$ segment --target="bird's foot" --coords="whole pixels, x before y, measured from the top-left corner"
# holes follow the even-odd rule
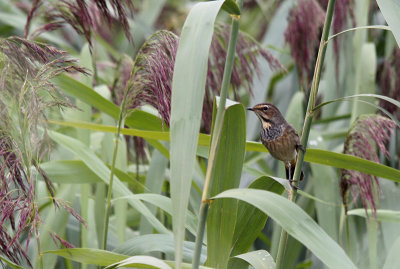
[[[292,189],[295,189],[296,191],[300,188],[292,183],[294,183],[298,182],[298,181],[291,179],[289,179],[289,183]]]
[[[299,144],[301,145],[296,145],[296,150],[299,151],[299,150],[303,152],[304,154],[306,151],[306,149],[302,146],[304,145]]]

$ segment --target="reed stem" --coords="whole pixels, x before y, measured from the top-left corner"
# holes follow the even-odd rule
[[[313,110],[315,106],[323,63],[326,51],[328,37],[333,16],[333,13],[335,4],[335,0],[329,0],[322,34],[316,63],[314,73],[308,104],[303,127],[301,139],[301,143],[304,149],[306,149],[313,117]],[[305,152],[300,150],[297,159],[296,166],[293,178],[294,182],[293,183],[294,187],[290,193],[288,199],[294,202],[296,198],[297,192],[298,181],[299,181],[303,165]],[[280,239],[276,261],[276,269],[281,269],[283,263],[288,236],[287,231],[282,230]]]
[[[111,203],[112,191],[114,175],[115,165],[119,142],[121,131],[121,129],[123,125],[125,117],[125,113],[126,101],[129,90],[129,86],[125,91],[122,101],[120,109],[120,114],[119,116],[117,132],[115,136],[115,145],[114,145],[112,161],[110,175],[108,190],[107,195],[107,200],[105,212],[103,236],[102,249],[106,250],[108,233],[109,219],[111,208]]]

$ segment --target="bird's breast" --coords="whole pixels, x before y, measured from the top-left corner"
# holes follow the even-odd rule
[[[297,152],[295,149],[296,145],[296,140],[292,137],[291,137],[290,133],[284,132],[277,136],[276,135],[275,139],[265,139],[268,138],[262,135],[261,136],[261,140],[264,145],[269,151],[272,156],[277,159],[283,161],[290,161],[296,158]]]
[[[268,126],[265,126],[268,128],[264,128],[261,131],[261,138],[264,140],[269,141],[273,141],[277,139],[282,136],[283,132],[283,130],[282,126],[272,126],[272,125],[268,123]],[[263,127],[264,127],[264,124],[263,122]]]

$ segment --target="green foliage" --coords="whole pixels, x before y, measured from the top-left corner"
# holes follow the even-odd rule
[[[399,1],[397,0],[391,0],[387,1],[379,0],[377,2],[381,10],[383,15],[389,26],[396,40],[398,45],[400,46],[400,32],[398,27],[400,23],[399,17],[397,15],[400,11]]]
[[[261,232],[265,225],[268,216],[259,209],[249,204],[242,201],[239,201],[237,208],[237,216],[235,226],[230,254],[231,259],[228,268],[236,268],[241,266],[241,261],[232,257],[245,258],[240,255],[244,255],[253,261],[254,253],[248,256],[240,253],[246,253],[250,248]],[[270,177],[263,176],[255,180],[249,185],[249,189],[256,189],[265,190],[276,193],[280,195],[283,193],[284,189],[283,185],[278,181]],[[261,260],[264,258],[265,253],[262,253]]]
[[[268,269],[275,269],[276,266],[274,261],[270,254],[267,251],[263,250],[257,250],[259,251],[255,251],[235,256],[234,258],[241,259],[247,262],[248,263],[256,269],[263,269],[261,268]]]
[[[272,218],[278,223],[292,236],[301,242],[329,267],[352,268],[356,267],[337,243],[325,233],[325,231],[300,208],[283,197],[279,195],[266,191],[259,190],[243,189],[233,189],[221,193],[214,197],[214,199],[223,198],[235,198],[249,203],[256,207]]]
[[[128,258],[128,256],[115,253],[103,250],[97,249],[86,249],[75,248],[71,249],[64,249],[48,251],[43,254],[53,254],[68,258],[74,261],[87,264],[93,264],[102,266],[106,266],[120,261]]]
[[[24,7],[8,1],[0,2],[0,133],[0,141],[6,137],[12,141],[13,153],[23,161],[21,172],[30,188],[32,201],[24,210],[38,208],[27,216],[29,225],[37,220],[37,229],[25,227],[16,241],[23,249],[29,239],[27,254],[34,268],[95,268],[91,266],[150,268],[293,268],[394,268],[399,264],[400,234],[398,227],[400,212],[398,201],[400,176],[399,163],[399,134],[398,127],[387,140],[388,156],[378,153],[379,163],[343,153],[344,142],[352,124],[359,115],[378,113],[388,116],[399,125],[400,100],[385,89],[399,85],[396,57],[400,38],[399,0],[377,1],[379,10],[367,1],[354,1],[354,6],[342,6],[349,15],[340,18],[345,28],[329,36],[321,48],[314,84],[305,86],[307,78],[299,79],[299,69],[289,48],[283,39],[292,6],[312,0],[257,1],[247,2],[243,10],[240,1],[226,0],[193,2],[184,0],[132,0],[133,9],[126,7],[116,12],[110,29],[100,24],[89,29],[91,47],[73,26],[31,35],[49,22],[45,18],[46,5],[40,6],[33,14],[28,35],[34,40],[23,40],[28,13]],[[299,199],[285,199],[291,189],[284,175],[283,165],[275,161],[259,141],[259,124],[254,117],[248,117],[244,107],[265,101],[274,103],[301,135],[304,130],[307,147],[304,157],[305,180],[299,183]],[[349,212],[344,213],[340,188],[341,168],[378,176],[382,195],[376,197],[377,211],[364,207],[355,199],[349,199]],[[158,59],[157,51],[142,46],[149,39],[162,52],[162,35],[153,35],[157,30],[174,32],[176,56],[168,54],[169,59],[174,59],[173,74],[162,73],[157,61],[148,67],[145,59]],[[154,108],[154,100],[128,100],[122,97],[137,98],[125,90],[136,91],[131,72],[145,72],[153,68],[164,79],[157,81],[138,75],[143,92],[151,82],[152,90],[166,98]],[[25,258],[14,260],[4,254],[5,248],[0,244],[0,264],[6,264],[6,268],[29,268]],[[4,148],[0,148],[0,185],[7,181],[13,170],[8,166]],[[284,262],[277,263],[278,242],[282,227],[289,235]],[[212,114],[212,133],[208,134],[202,123],[205,108],[212,110],[203,100],[216,100]],[[10,217],[0,227],[0,243],[7,241],[3,234],[17,235]],[[275,73],[266,61],[273,54],[288,71]],[[258,68],[251,74],[236,74],[232,66],[247,65]],[[126,15],[134,42],[130,43],[121,21],[121,14]],[[60,74],[64,71],[84,71],[70,62],[73,57],[88,74]],[[114,180],[108,214],[105,206],[111,176]],[[105,20],[100,11],[87,4],[89,15]],[[215,22],[231,30],[213,36]],[[214,53],[214,38],[230,51]],[[247,80],[243,85],[232,87],[230,81],[239,78]],[[251,54],[261,48],[269,48],[271,55]],[[208,92],[210,81],[219,83],[217,92]],[[105,226],[108,233],[106,249],[101,251]],[[392,66],[392,77],[384,72],[383,64]],[[86,220],[87,228],[73,217],[79,214]],[[315,61],[318,46],[307,51]],[[13,189],[2,196],[18,198]],[[389,25],[365,25],[380,23],[381,14]],[[224,77],[211,77],[224,68]],[[129,102],[127,111],[121,104],[122,99]],[[140,52],[141,65],[133,65]],[[8,48],[11,44],[18,44],[19,51]],[[18,222],[21,216],[18,210],[13,216]],[[241,36],[246,36],[247,43],[240,43]],[[170,115],[170,121],[161,118],[165,114]],[[104,224],[105,217],[109,217],[109,226]],[[45,59],[44,51],[53,56]],[[254,91],[249,95],[246,84]],[[323,1],[314,1],[324,8]],[[49,178],[55,187],[49,188]],[[166,93],[167,83],[172,89]],[[110,10],[112,1],[106,1]]]
[[[217,150],[215,160],[215,165],[211,177],[210,196],[213,196],[225,190],[239,187],[245,150],[245,129],[241,127],[245,125],[245,113],[242,105],[237,104],[227,107],[225,113],[225,117]],[[219,268],[226,268],[230,257],[235,235],[234,231],[236,227],[231,224],[237,222],[239,210],[237,201],[231,200],[212,201],[208,209],[207,226],[207,250],[208,252],[206,265]]]
[[[185,233],[184,228],[194,166],[199,129],[201,116],[202,104],[205,88],[207,68],[207,61],[212,37],[214,22],[220,8],[224,1],[216,1],[214,2],[205,2],[196,4],[188,15],[182,30],[175,62],[174,73],[172,83],[171,110],[171,143],[170,158],[171,178],[170,182],[171,188],[171,196],[173,204],[173,227],[176,251],[176,263],[178,269],[182,256],[182,247]],[[187,70],[196,70],[196,72],[187,72]]]

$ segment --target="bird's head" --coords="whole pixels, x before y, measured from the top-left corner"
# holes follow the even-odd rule
[[[269,103],[260,103],[262,104],[258,104],[253,107],[250,107],[246,109],[252,111],[258,116],[260,120],[264,129],[269,129],[272,125],[276,124],[280,124],[284,119],[277,107]]]

